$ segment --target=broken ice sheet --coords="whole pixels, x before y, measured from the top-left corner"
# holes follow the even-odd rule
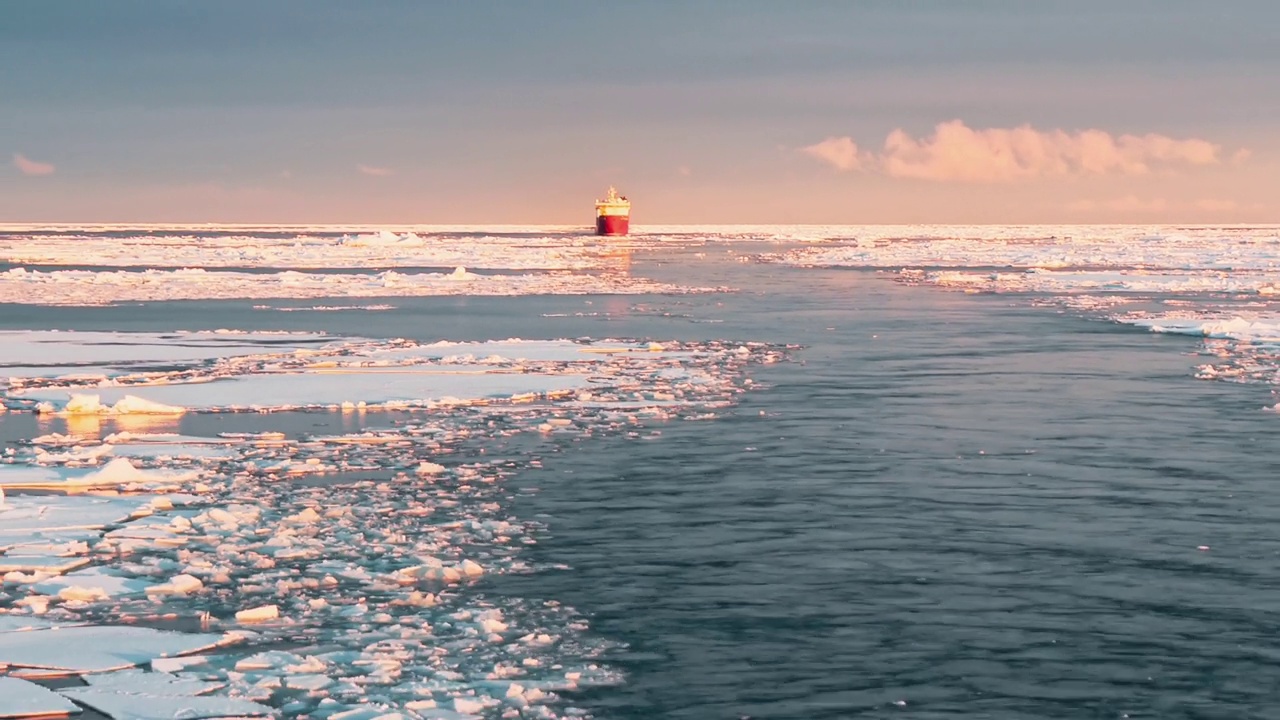
[[[148,689],[121,690],[108,686],[59,689],[61,694],[117,720],[198,720],[209,718],[254,717],[275,715],[273,708],[248,700],[226,697],[183,694],[180,687],[174,687],[164,681],[158,681]]]
[[[55,595],[65,600],[91,601],[143,595],[157,583],[152,581],[125,576],[118,571],[110,568],[93,567],[46,579],[35,584],[31,588],[38,594]]]
[[[93,689],[113,692],[136,693],[147,693],[176,696],[187,695],[203,695],[222,688],[226,684],[178,677],[165,672],[150,672],[139,669],[130,669],[110,673],[85,675],[83,679]]]
[[[12,464],[0,465],[0,486],[11,491],[17,489],[40,490],[74,490],[131,485],[175,486],[192,481],[200,477],[200,472],[175,473],[167,471],[138,469],[128,458],[115,458],[99,469],[53,468],[35,467]],[[0,524],[4,515],[0,514]]]
[[[150,503],[150,498],[67,496],[40,496],[7,494],[0,506],[0,544],[52,532],[67,530],[96,529],[127,520],[143,510]],[[8,466],[0,466],[1,472]]]
[[[10,549],[0,556],[0,575],[12,572],[32,573],[36,572],[47,573],[64,573],[91,563],[91,558],[45,554],[30,554]]]
[[[466,375],[421,369],[354,368],[340,372],[315,372],[294,374],[244,375],[221,379],[213,382],[125,388],[102,388],[99,392],[104,404],[111,404],[128,394],[153,402],[196,410],[235,409],[278,409],[335,406],[343,404],[425,406],[466,400],[509,397],[524,393],[542,393],[579,387],[585,383],[584,376],[499,373],[482,373]],[[21,397],[63,407],[72,397],[64,390],[37,390],[22,393]]]
[[[154,658],[187,654],[209,649],[234,641],[234,637],[202,633],[185,633],[130,626],[73,626],[0,633],[0,664],[13,667],[46,669],[74,674],[97,673],[124,669],[150,662]]]
[[[232,624],[238,612],[271,606],[280,619],[253,625],[248,652],[215,655],[189,672],[179,662],[150,663],[193,681],[226,682],[232,695],[279,705],[283,714],[322,716],[341,712],[414,713],[452,717],[519,712],[521,716],[556,717],[554,691],[607,682],[618,676],[589,662],[611,644],[586,632],[586,622],[570,608],[519,598],[485,598],[474,584],[486,576],[530,571],[524,548],[538,539],[539,522],[512,516],[502,480],[520,465],[509,457],[492,461],[476,450],[498,448],[503,438],[548,427],[564,433],[622,433],[649,417],[675,418],[707,403],[733,401],[740,366],[767,359],[774,350],[764,346],[671,343],[653,351],[648,344],[575,342],[460,344],[420,349],[404,341],[349,344],[343,352],[243,357],[219,366],[221,375],[276,380],[306,369],[339,387],[352,375],[443,377],[565,377],[580,385],[571,398],[611,408],[579,407],[553,396],[535,404],[493,403],[439,410],[409,426],[380,419],[377,432],[307,438],[227,432],[235,456],[207,478],[217,503],[192,515],[153,516],[111,532],[106,544],[138,543],[139,552],[122,557],[101,556],[108,569],[169,582],[174,592],[201,583],[199,593],[166,595],[159,611],[185,617],[209,609],[214,622]],[[272,468],[375,468],[375,477],[353,473],[323,486],[259,479]],[[111,598],[85,611],[123,616],[158,612],[152,595]],[[176,522],[186,543],[181,548],[162,545]],[[632,402],[667,406],[653,416],[628,406]],[[269,653],[287,641],[288,657]]]
[[[162,333],[37,330],[0,330],[0,346],[5,350],[0,366],[0,376],[18,375],[13,366],[29,366],[23,370],[39,371],[36,376],[56,375],[65,372],[86,372],[89,368],[109,375],[125,371],[119,366],[155,365],[197,361],[320,345],[338,339],[322,333],[307,333],[215,331]]]
[[[0,718],[32,718],[72,714],[81,712],[80,707],[48,689],[24,679],[0,676]]]

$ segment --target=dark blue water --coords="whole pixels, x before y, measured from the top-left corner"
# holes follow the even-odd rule
[[[742,293],[703,296],[390,299],[390,312],[282,313],[252,310],[253,303],[169,303],[97,309],[3,307],[3,326],[157,330],[213,328],[318,330],[430,340],[529,337],[717,338],[803,343],[794,362],[754,370],[761,387],[718,421],[665,423],[660,440],[605,439],[544,450],[543,469],[518,475],[514,515],[545,517],[549,534],[530,550],[534,561],[569,569],[486,579],[479,590],[566,602],[591,616],[591,632],[625,645],[604,660],[627,674],[625,683],[568,698],[601,718],[1270,718],[1280,715],[1275,628],[1280,614],[1280,489],[1276,488],[1277,418],[1259,409],[1273,401],[1264,387],[1193,380],[1195,342],[1030,306],[1029,298],[978,296],[902,286],[873,273],[722,262],[725,251],[709,249],[705,258],[674,253],[637,259],[634,270],[660,279],[741,287]]]
[[[1280,494],[1274,482],[1280,444],[1264,388],[1193,380],[1195,343],[1031,307],[1025,300],[901,287],[871,273],[753,268],[738,279],[759,292],[691,313],[723,318],[727,334],[806,343],[799,362],[757,373],[770,389],[749,395],[728,419],[664,427],[661,442],[610,440],[603,448],[550,457],[516,513],[546,513],[552,533],[534,555],[573,569],[512,580],[507,591],[559,598],[593,615],[594,631],[630,645],[610,660],[628,673],[628,683],[578,698],[602,718],[758,718],[1264,718],[1280,714],[1274,631],[1280,607]]]

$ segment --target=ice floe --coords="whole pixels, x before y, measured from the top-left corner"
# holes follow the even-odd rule
[[[679,286],[617,273],[585,274],[559,271],[513,275],[472,272],[460,266],[451,272],[417,272],[388,270],[369,273],[318,273],[287,270],[275,273],[216,271],[194,268],[167,270],[32,270],[22,267],[0,272],[0,303],[51,305],[102,305],[126,302],[153,302],[179,300],[303,298],[370,298],[468,295],[485,296],[686,293],[714,291],[724,289]]]
[[[612,644],[586,632],[586,619],[552,599],[489,596],[486,579],[536,570],[524,549],[544,531],[539,520],[512,516],[503,480],[523,467],[537,467],[519,436],[538,444],[610,434],[638,438],[646,423],[705,417],[749,388],[748,367],[785,359],[788,349],[761,343],[580,340],[425,343],[396,340],[362,340],[185,363],[137,377],[81,384],[73,378],[36,376],[4,393],[5,405],[28,411],[92,393],[98,406],[115,404],[125,393],[202,413],[227,407],[331,407],[361,420],[357,432],[307,435],[230,430],[213,439],[176,433],[119,432],[103,436],[46,433],[14,448],[0,472],[52,488],[73,479],[104,491],[143,493],[111,497],[10,495],[0,513],[0,548],[30,566],[6,576],[0,608],[104,630],[180,618],[228,634],[176,633],[183,645],[139,648],[133,637],[49,636],[0,643],[0,660],[27,678],[90,673],[89,686],[59,691],[104,714],[121,717],[199,717],[226,712],[321,717],[560,717],[581,715],[561,693],[620,680],[599,658]],[[69,631],[22,619],[0,636]],[[71,644],[95,649],[81,658],[65,651]],[[393,415],[372,412],[379,405],[411,410]],[[181,402],[159,393],[182,390]],[[228,393],[239,381],[249,390]]]
[[[169,333],[35,330],[0,330],[0,345],[5,349],[0,358],[0,376],[10,375],[13,366],[31,366],[31,369],[73,367],[83,372],[85,366],[101,366],[105,368],[122,365],[137,366],[206,360],[262,352],[267,349],[282,350],[309,347],[339,339],[325,334],[309,333],[222,331],[177,331]],[[49,375],[48,369],[37,374]]]
[[[503,400],[519,402],[585,389],[593,383],[594,370],[638,358],[643,362],[664,364],[658,371],[682,373],[690,383],[698,379],[679,367],[679,359],[690,351],[647,343],[512,340],[482,343],[433,343],[357,341],[334,343],[301,352],[239,356],[162,373],[150,373],[142,378],[92,382],[93,393],[83,392],[75,378],[30,378],[9,388],[3,397],[9,409],[28,409],[51,415],[171,415],[189,411],[240,410],[274,410],[335,407],[431,407]]]
[[[0,718],[20,718],[57,717],[81,712],[81,708],[57,693],[30,681],[18,678],[0,676]]]
[[[1236,227],[1138,226],[927,226],[849,227],[840,242],[791,250],[769,259],[800,266],[840,266],[892,269],[908,267],[1100,269],[1131,268],[1174,270],[1217,270],[1272,271],[1280,268],[1280,225]]]
[[[145,664],[155,658],[182,655],[209,650],[236,642],[238,636],[203,633],[188,633],[160,630],[152,628],[112,625],[80,625],[0,633],[0,666],[48,671],[44,674],[77,674],[100,673],[130,668]]]

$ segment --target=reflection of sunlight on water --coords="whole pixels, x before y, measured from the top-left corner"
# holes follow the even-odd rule
[[[342,428],[344,433],[352,433],[361,432],[367,426],[366,417],[366,409],[358,407],[343,407],[341,411]]]
[[[178,433],[181,415],[140,414],[127,414],[111,417],[116,432],[127,431],[133,433]]]
[[[631,267],[631,252],[629,248],[619,248],[605,251],[598,255],[600,263],[601,269],[609,273],[617,274],[623,276],[629,276]]]
[[[616,319],[629,315],[632,309],[632,301],[626,297],[622,296],[609,296],[597,302],[603,305],[603,313],[609,316],[610,319]]]
[[[66,418],[66,434],[84,440],[97,440],[101,438],[102,423],[99,415],[71,415]]]
[[[95,414],[52,415],[46,414],[36,414],[35,418],[41,434],[60,433],[82,440],[98,441],[105,435],[103,427],[104,421],[112,425],[111,432],[127,431],[133,433],[178,433],[181,415],[133,414],[106,416]]]

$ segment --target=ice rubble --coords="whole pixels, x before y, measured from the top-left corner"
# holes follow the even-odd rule
[[[317,386],[349,383],[352,374],[429,369],[457,381],[458,402],[396,420],[384,417],[362,431],[342,436],[227,433],[216,443],[226,456],[189,461],[200,468],[196,504],[111,497],[112,513],[95,507],[105,499],[18,497],[13,526],[31,534],[43,525],[21,524],[35,504],[75,499],[67,513],[90,517],[53,524],[97,527],[67,549],[69,557],[88,557],[93,565],[60,576],[16,578],[4,586],[17,609],[70,619],[116,620],[197,615],[207,627],[232,630],[250,646],[246,650],[212,650],[195,662],[149,661],[153,670],[173,673],[168,677],[130,677],[65,693],[108,714],[142,713],[137,689],[151,683],[205,683],[222,687],[208,703],[256,703],[288,716],[331,717],[559,717],[579,712],[563,706],[560,692],[618,680],[599,660],[610,644],[584,633],[585,620],[554,601],[485,596],[477,583],[490,575],[533,571],[522,549],[542,532],[538,522],[509,515],[503,478],[537,461],[507,442],[525,434],[553,444],[607,433],[639,438],[646,421],[711,415],[747,388],[746,367],[785,358],[785,349],[756,343],[519,342],[420,344],[396,341],[350,343],[305,353],[278,353],[223,360],[202,369],[174,369],[181,380],[200,375],[284,378],[311,370]],[[22,449],[16,460],[30,462],[50,450],[89,457],[95,441],[49,433]],[[71,657],[63,644],[46,643],[41,673],[98,670],[116,661]],[[215,444],[189,436],[119,434],[102,439],[117,447]],[[521,380],[507,389],[522,391],[499,403],[485,397],[476,377]],[[333,478],[319,485],[292,481],[298,468]],[[564,393],[535,393],[546,376],[569,383]],[[130,655],[111,667],[142,665],[166,651]],[[146,706],[166,718],[184,701]]]
[[[0,251],[0,261],[15,264],[162,268],[166,267],[245,268],[458,267],[527,270],[582,270],[596,266],[597,242],[593,237],[555,230],[507,233],[485,229],[411,228],[362,228],[306,227],[284,228],[199,228],[199,237],[182,227],[156,228],[161,234],[130,233],[142,228],[122,228],[123,232],[97,233],[86,227],[63,233],[52,228],[8,227],[22,239]]]
[[[434,407],[497,400],[518,401],[568,393],[589,384],[592,367],[615,356],[669,362],[685,352],[659,345],[609,342],[585,344],[569,340],[535,341],[513,340],[486,343],[350,341],[302,351],[233,357],[162,373],[149,373],[143,378],[92,382],[93,394],[82,393],[75,379],[34,379],[10,388],[3,398],[11,409],[29,408],[42,413],[64,415],[176,414],[183,411],[256,410],[339,407],[382,408]]]
[[[842,266],[890,269],[903,268],[1017,268],[1269,271],[1280,269],[1280,226],[1215,227],[1158,226],[902,226],[898,227],[850,227],[842,242],[791,250],[767,259],[799,266]]]

